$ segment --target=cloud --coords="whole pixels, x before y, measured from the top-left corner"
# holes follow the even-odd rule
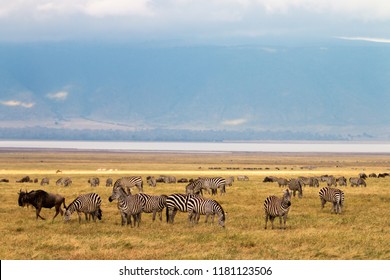
[[[6,101],[0,101],[0,105],[1,104],[5,106],[12,107],[17,107],[30,108],[34,107],[35,103],[27,103],[15,100],[10,100]]]
[[[60,92],[51,93],[47,94],[46,97],[53,100],[62,101],[67,99],[69,93],[66,91],[58,91]]]
[[[236,126],[244,124],[249,120],[243,118],[239,118],[239,119],[226,120],[222,122],[223,125],[232,126]]]
[[[380,38],[362,37],[337,37],[337,38],[345,40],[358,41],[364,41],[378,43],[390,43],[390,39]]]

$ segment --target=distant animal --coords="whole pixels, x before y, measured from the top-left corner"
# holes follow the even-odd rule
[[[336,179],[337,184],[340,186],[347,186],[347,179],[343,176],[339,177]]]
[[[195,179],[197,180],[191,180],[189,184],[185,187],[186,194],[191,194],[202,195],[203,197],[203,190],[202,192],[203,185],[203,181],[199,179]]]
[[[120,184],[115,183],[113,187],[112,193],[109,199],[109,203],[115,200],[119,200],[117,205],[121,216],[121,224],[122,226],[126,224],[133,226],[131,220],[132,216],[134,221],[134,226],[139,226],[141,219],[141,215],[143,208],[144,202],[142,198],[139,194],[135,195],[128,195],[124,189]]]
[[[350,186],[352,187],[356,186],[357,187],[362,186],[366,187],[366,183],[364,179],[359,177],[351,177],[350,179],[349,177]]]
[[[371,178],[377,178],[377,174],[375,173],[370,173],[369,176]]]
[[[176,181],[179,183],[187,183],[190,181],[186,178],[181,178]]]
[[[21,179],[16,181],[18,183],[27,183],[32,182],[32,181],[29,176],[26,176],[22,178]]]
[[[95,193],[89,193],[85,194],[79,196],[66,207],[65,216],[64,215],[65,222],[69,221],[71,216],[75,212],[77,212],[79,219],[79,223],[81,223],[81,213],[84,213],[87,220],[88,220],[87,215],[91,215],[94,222],[97,217],[100,221],[102,218],[102,211],[100,207],[102,202],[100,196]]]
[[[277,179],[279,178],[272,176],[266,176],[263,181],[264,182],[277,182]]]
[[[149,176],[146,178],[147,180],[148,185],[152,187],[156,187],[157,183],[157,182],[154,176]]]
[[[9,183],[9,179],[2,178],[4,179],[0,179],[0,183],[1,182]]]
[[[93,178],[88,179],[88,183],[89,183],[91,187],[96,187],[100,185],[100,179],[96,177],[91,177]]]
[[[277,182],[280,188],[281,187],[286,186],[288,185],[290,181],[287,179],[283,178],[279,178],[278,177]]]
[[[238,181],[248,181],[249,179],[249,177],[245,175],[238,175],[237,178]]]
[[[194,224],[198,222],[200,215],[206,215],[205,223],[207,223],[209,217],[211,214],[211,222],[214,223],[214,216],[217,215],[218,217],[218,223],[221,227],[225,228],[225,213],[221,205],[215,200],[207,199],[197,196],[192,196],[188,201],[188,205],[187,209],[188,213],[188,220]]]
[[[66,207],[65,202],[65,198],[58,194],[47,193],[46,191],[42,190],[33,190],[29,192],[24,192],[20,190],[19,194],[18,201],[19,206],[23,207],[27,205],[32,205],[36,210],[36,219],[40,218],[46,220],[40,214],[42,208],[47,208],[51,209],[51,208],[55,207],[56,212],[52,220],[54,221],[55,218],[60,212],[62,216],[64,211],[60,208],[62,203],[65,209]]]
[[[302,185],[300,181],[301,180],[295,179],[291,179],[288,184],[288,188],[292,191],[294,198],[296,193],[298,190],[298,197],[301,198],[302,198],[303,194]]]
[[[228,177],[224,180],[226,180],[226,185],[228,186],[232,186],[232,185],[234,181],[234,176],[229,176],[231,177]]]
[[[62,171],[58,169],[56,172],[56,174],[61,173],[62,173]]]
[[[212,193],[212,195],[215,195],[217,191],[217,189],[220,189],[220,195],[227,192],[226,191],[225,187],[226,185],[226,181],[224,178],[220,177],[204,178],[205,177],[197,179],[202,181],[202,189],[206,189],[209,194],[211,189]]]
[[[291,195],[288,189],[286,189],[283,193],[282,199],[273,195],[266,198],[264,202],[265,222],[265,227],[263,228],[267,229],[267,223],[269,218],[271,222],[272,229],[274,229],[274,227],[273,223],[275,218],[279,216],[280,224],[280,228],[282,229],[282,218],[284,227],[283,228],[286,229],[286,223],[287,217],[291,204]]]
[[[71,185],[72,183],[72,182],[71,178],[67,177],[63,177],[65,178],[61,178],[56,181],[56,185],[58,186],[62,186],[67,187]]]
[[[363,179],[367,179],[367,175],[364,173],[359,173],[359,177]]]
[[[113,184],[113,179],[112,178],[108,178],[106,181],[106,187],[111,187]]]
[[[48,178],[46,177],[44,179],[43,177],[40,184],[41,186],[48,185],[49,185],[49,181],[50,182]]]
[[[321,202],[321,209],[323,209],[325,204],[327,201],[332,203],[332,212],[336,213],[337,214],[341,214],[344,203],[344,193],[342,190],[335,188],[328,187],[324,187],[319,191],[319,195]]]
[[[137,187],[139,192],[142,193],[143,191],[143,181],[141,177],[139,176],[131,176],[129,177],[123,177],[119,179],[114,183],[114,188],[116,185],[120,185],[123,188],[127,190],[128,194],[132,193],[131,192],[131,188],[136,187]]]

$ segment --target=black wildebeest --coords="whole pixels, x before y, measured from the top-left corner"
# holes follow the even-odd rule
[[[19,206],[23,207],[26,205],[33,205],[36,209],[36,219],[40,218],[46,220],[40,214],[41,208],[50,208],[55,207],[56,212],[53,218],[53,221],[60,212],[62,216],[64,211],[60,208],[62,203],[65,209],[66,208],[65,203],[65,199],[63,196],[56,194],[48,193],[42,190],[36,190],[38,191],[33,190],[29,192],[24,192],[20,190],[19,195],[18,202]]]

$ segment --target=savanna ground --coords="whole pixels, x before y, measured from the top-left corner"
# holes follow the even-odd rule
[[[0,207],[0,259],[42,259],[99,260],[133,259],[142,260],[226,260],[262,259],[287,260],[390,259],[390,177],[366,179],[367,188],[342,187],[345,193],[345,206],[342,215],[331,214],[331,206],[328,202],[321,211],[318,188],[304,187],[302,199],[293,197],[286,230],[279,230],[279,219],[275,220],[276,230],[264,229],[263,202],[268,195],[282,195],[283,189],[278,187],[277,183],[263,183],[264,178],[271,175],[288,178],[329,174],[348,177],[356,176],[361,172],[370,173],[390,172],[390,155],[314,154],[236,153],[197,154],[175,153],[120,153],[56,151],[32,151],[2,150],[0,154],[0,179],[7,178],[10,183],[0,183],[1,202]],[[151,214],[143,214],[140,228],[133,228],[120,225],[120,216],[115,202],[107,201],[113,188],[105,187],[105,180],[110,177],[114,179],[138,174],[144,178],[144,193],[161,194],[184,193],[186,183],[167,184],[159,183],[155,189],[146,185],[146,176],[172,175],[178,178],[195,178],[199,176],[227,176],[247,175],[250,181],[235,181],[224,196],[217,195],[213,198],[220,202],[227,214],[225,230],[217,224],[203,224],[204,216],[195,227],[188,224],[186,213],[178,213],[173,225],[166,223],[164,210],[163,221],[152,222]],[[35,209],[19,207],[17,202],[19,189],[25,190],[42,189],[65,196],[67,206],[80,194],[95,192],[102,197],[103,220],[95,223],[83,220],[79,225],[77,214],[73,214],[71,222],[65,224],[61,215],[52,222],[54,209],[43,209],[41,213],[47,220],[35,220]],[[15,183],[25,175],[41,180],[44,176],[50,178],[50,185],[42,187],[34,183]],[[70,187],[55,186],[55,180],[66,176],[72,177],[73,183]],[[100,187],[93,188],[86,182],[93,176],[100,177]],[[58,169],[63,173],[55,174]]]

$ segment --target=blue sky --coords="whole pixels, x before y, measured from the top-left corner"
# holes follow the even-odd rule
[[[0,0],[0,41],[9,41],[86,40],[128,40],[138,42],[160,41],[164,40],[192,44],[219,44],[227,43],[238,44],[242,42],[261,40],[266,37],[288,38],[323,37],[362,40],[370,40],[374,42],[390,42],[390,1],[384,0],[224,0],[70,0],[63,1],[34,0]]]

